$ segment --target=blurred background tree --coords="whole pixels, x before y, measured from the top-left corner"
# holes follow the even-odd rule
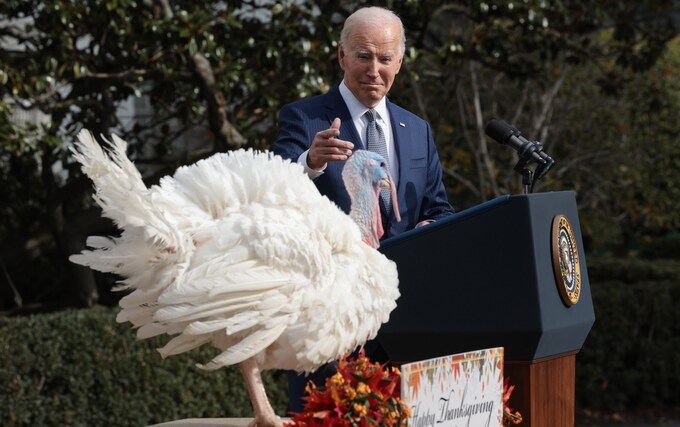
[[[255,0],[194,2],[186,0],[7,0],[0,5],[0,224],[0,311],[21,312],[111,302],[110,280],[67,262],[68,255],[83,249],[86,235],[116,233],[110,222],[102,220],[90,201],[90,186],[69,158],[68,146],[82,127],[104,135],[114,132],[130,142],[130,154],[151,184],[180,166],[217,152],[241,147],[268,148],[276,134],[276,116],[281,104],[326,91],[341,79],[336,52],[342,21],[364,1]],[[405,21],[408,43],[404,64],[390,97],[430,121],[435,133],[451,201],[458,211],[502,194],[523,192],[520,179],[514,171],[515,153],[486,139],[483,129],[490,118],[500,118],[518,127],[527,138],[540,140],[557,165],[537,186],[535,191],[576,190],[585,242],[589,251],[629,254],[642,239],[657,238],[677,232],[680,213],[678,166],[679,57],[677,0],[649,0],[644,2],[586,1],[400,1],[377,2],[396,11]]]

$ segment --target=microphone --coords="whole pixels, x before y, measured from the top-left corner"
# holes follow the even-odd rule
[[[541,165],[547,165],[549,161],[554,163],[551,158],[542,152],[542,145],[538,142],[526,140],[517,129],[500,120],[492,119],[487,125],[485,129],[485,133],[494,140],[504,145],[508,145],[518,152],[520,158],[529,161],[533,161]],[[549,167],[544,167],[544,169],[549,169]]]

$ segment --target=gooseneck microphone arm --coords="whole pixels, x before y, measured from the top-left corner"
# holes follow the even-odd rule
[[[541,143],[537,141],[530,141],[524,138],[517,129],[500,120],[492,119],[487,125],[485,129],[485,133],[494,140],[504,145],[508,145],[514,149],[518,154],[519,160],[514,168],[522,177],[525,195],[531,192],[536,181],[544,176],[551,169],[554,164],[554,160],[543,151],[543,147]],[[531,162],[538,164],[533,171],[526,166]]]

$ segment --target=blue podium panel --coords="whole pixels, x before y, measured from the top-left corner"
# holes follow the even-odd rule
[[[398,265],[401,295],[388,323],[382,327],[377,338],[392,361],[413,361],[484,348],[504,346],[506,360],[531,361],[580,350],[595,320],[574,192],[552,192],[502,197],[460,212],[447,219],[384,241],[380,250]],[[560,294],[559,280],[553,269],[554,250],[552,240],[553,220],[561,215],[568,219],[573,235],[580,267],[580,293],[578,302],[572,305],[565,303]]]

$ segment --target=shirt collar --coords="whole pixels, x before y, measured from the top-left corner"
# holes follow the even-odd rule
[[[339,86],[340,93],[347,106],[353,121],[360,120],[369,108],[362,104],[352,93],[346,85],[343,80]],[[388,122],[388,114],[386,102],[386,97],[383,97],[374,109],[378,114],[380,119],[385,122]]]

